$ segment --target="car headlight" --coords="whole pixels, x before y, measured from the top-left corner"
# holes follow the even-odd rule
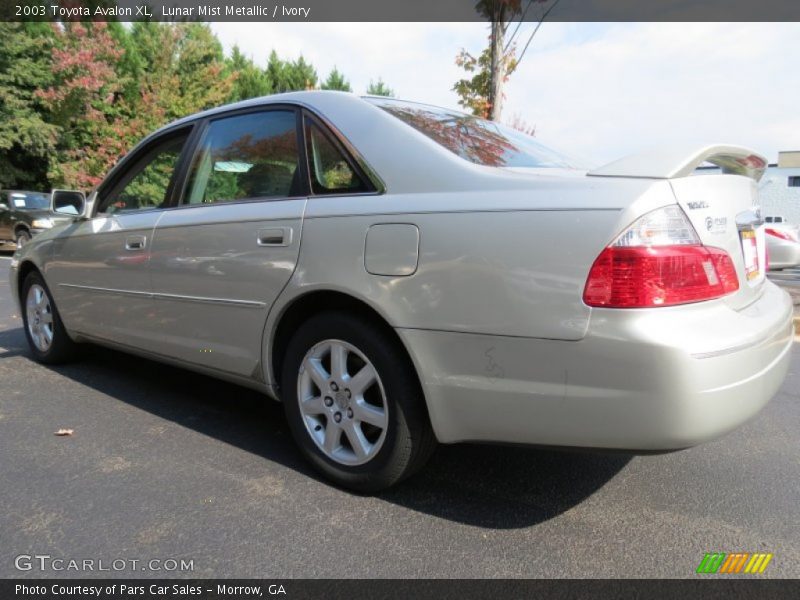
[[[41,218],[32,220],[32,227],[35,228],[42,229],[51,228],[53,225],[53,221],[49,218]]]

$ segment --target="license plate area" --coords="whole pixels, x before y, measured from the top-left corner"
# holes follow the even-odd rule
[[[757,236],[755,231],[750,229],[740,231],[740,237],[744,262],[745,274],[748,282],[755,280],[760,276],[760,268]]]

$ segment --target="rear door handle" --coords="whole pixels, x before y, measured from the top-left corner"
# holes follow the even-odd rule
[[[126,237],[125,242],[125,249],[131,251],[143,250],[146,246],[146,236],[140,235],[134,235]]]
[[[257,230],[257,244],[260,246],[267,246],[280,247],[290,245],[292,240],[292,229],[287,227],[282,228],[269,228]]]

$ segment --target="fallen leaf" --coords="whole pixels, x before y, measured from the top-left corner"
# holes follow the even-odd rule
[[[69,436],[73,435],[74,431],[73,429],[66,429],[62,428],[53,433],[55,434],[53,435],[60,436]]]

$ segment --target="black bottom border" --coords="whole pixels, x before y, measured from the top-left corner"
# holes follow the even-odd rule
[[[334,600],[383,599],[387,600],[414,599],[497,599],[658,598],[684,600],[695,598],[709,599],[754,598],[765,600],[800,597],[800,580],[776,580],[721,578],[704,576],[698,579],[668,580],[626,579],[616,580],[534,579],[528,580],[366,579],[329,580],[323,579],[195,579],[8,579],[0,580],[0,597],[4,600],[28,598],[43,600],[83,600],[89,598],[109,599],[118,598],[193,600],[240,600],[256,598],[284,598],[294,600],[317,599]]]

